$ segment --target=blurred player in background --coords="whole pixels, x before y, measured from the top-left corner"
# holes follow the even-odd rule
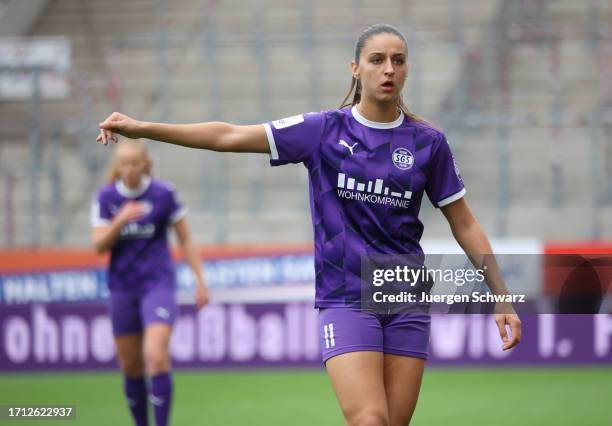
[[[151,177],[151,161],[143,141],[126,140],[117,147],[109,177],[109,183],[98,191],[92,210],[93,242],[98,253],[110,251],[111,255],[108,276],[110,295],[110,312],[119,364],[124,374],[124,389],[136,426],[148,426],[148,409],[147,396],[153,407],[157,426],[168,425],[172,395],[172,386],[169,346],[173,323],[178,312],[175,297],[175,272],[168,241],[168,227],[174,228],[185,258],[194,273],[196,281],[196,304],[199,309],[208,302],[208,294],[199,257],[191,239],[186,220],[186,209],[178,202],[175,190],[170,184]],[[150,379],[149,388],[145,379],[145,371]]]
[[[487,238],[464,199],[465,189],[444,134],[408,111],[400,96],[408,72],[406,39],[395,27],[379,24],[366,29],[358,38],[352,63],[352,83],[347,100],[354,91],[352,102],[339,109],[293,116],[261,125],[240,126],[217,122],[182,125],[142,122],[115,112],[100,124],[101,132],[97,140],[105,144],[118,133],[130,137],[143,137],[189,147],[219,151],[269,153],[272,165],[303,162],[309,171],[311,205],[315,244],[316,306],[319,310],[320,340],[325,364],[347,424],[352,425],[404,425],[409,423],[416,404],[428,349],[430,322],[429,313],[383,314],[360,309],[361,257],[376,254],[423,254],[419,243],[423,230],[418,214],[424,193],[445,215],[458,242],[472,259],[481,259],[492,250]],[[495,317],[505,350],[515,346],[521,338],[521,323],[511,306],[498,304]],[[491,268],[486,281],[496,295],[507,292],[497,269]],[[507,334],[506,325],[511,327],[511,337]]]

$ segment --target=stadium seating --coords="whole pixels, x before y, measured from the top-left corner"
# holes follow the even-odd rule
[[[485,104],[474,112],[482,121],[474,127],[444,127],[456,152],[475,212],[491,235],[534,236],[544,238],[584,238],[593,236],[593,199],[598,194],[591,170],[593,135],[585,120],[601,100],[600,89],[591,83],[601,78],[596,53],[588,47],[589,6],[569,0],[549,1],[540,22],[554,28],[567,27],[560,45],[560,108],[572,119],[556,134],[548,123],[555,100],[549,45],[540,41],[516,41],[507,47],[513,59],[509,79],[510,90],[506,99],[490,78],[490,32],[498,11],[498,2],[409,1],[369,2],[344,0],[331,3],[271,0],[254,0],[250,2],[185,0],[155,3],[146,1],[94,0],[56,0],[31,33],[35,36],[67,35],[73,43],[70,98],[41,102],[42,132],[40,187],[40,245],[89,245],[88,209],[92,191],[103,181],[108,151],[93,144],[97,123],[115,108],[142,119],[181,122],[220,120],[241,123],[256,123],[305,111],[337,107],[350,83],[348,68],[356,32],[374,21],[397,24],[409,37],[412,68],[406,90],[407,102],[415,111],[437,124],[446,122],[445,99],[466,84],[462,70],[476,57],[482,59],[483,77],[480,88]],[[156,174],[175,183],[191,212],[190,220],[197,242],[305,241],[311,239],[306,172],[300,165],[269,169],[265,156],[206,153],[159,145],[153,148]],[[5,189],[0,200],[12,192],[13,245],[26,245],[32,242],[28,169],[30,162],[27,129],[15,123],[29,123],[29,102],[0,101],[0,176],[6,189],[10,187],[7,176],[15,175],[13,190]],[[448,236],[448,228],[440,214],[425,208],[426,237]],[[493,122],[483,114],[493,111],[506,114],[517,122],[503,143]],[[605,205],[596,217],[603,234],[612,232],[612,207]],[[555,185],[550,160],[559,156],[564,185]],[[54,186],[53,174],[61,176],[62,202],[54,202]],[[507,194],[500,180],[500,160],[508,168]],[[0,211],[0,227],[7,229],[8,207]],[[612,7],[600,1],[604,17],[612,14]],[[60,132],[58,152],[52,143],[55,132]],[[506,144],[508,159],[500,159],[500,147]]]

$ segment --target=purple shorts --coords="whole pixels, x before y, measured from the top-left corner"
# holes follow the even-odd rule
[[[364,351],[373,351],[419,358],[427,359],[428,355],[430,328],[430,315],[422,313],[384,314],[347,307],[348,308],[332,308],[320,309],[318,319],[323,363],[334,356],[349,352]]]
[[[165,323],[169,325],[173,324],[178,313],[178,309],[175,298],[175,290],[172,288],[153,288],[144,293],[134,293],[126,291],[119,291],[115,290],[110,292],[109,311],[114,335],[135,334],[141,334],[148,325],[154,323]]]

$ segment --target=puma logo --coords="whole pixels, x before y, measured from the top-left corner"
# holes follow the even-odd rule
[[[157,406],[161,406],[164,404],[164,400],[163,398],[157,397],[151,394],[150,396],[149,394],[149,400],[153,405]]]
[[[349,150],[352,156],[354,152],[354,148],[359,144],[357,143],[350,145],[345,141],[341,139],[339,142],[339,144],[349,149]]]
[[[170,312],[166,309],[162,307],[157,307],[155,310],[156,315],[161,318],[166,319],[168,319],[170,315]]]

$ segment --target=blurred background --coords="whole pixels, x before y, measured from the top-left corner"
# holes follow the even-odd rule
[[[111,412],[117,422],[129,422],[115,366],[104,305],[106,259],[91,254],[89,212],[93,192],[104,183],[112,151],[95,143],[99,122],[116,110],[143,120],[182,123],[218,120],[241,124],[259,123],[301,113],[338,107],[350,87],[349,66],[358,32],[379,21],[397,26],[408,38],[410,71],[403,95],[410,109],[444,131],[453,148],[467,188],[467,199],[499,253],[539,253],[608,254],[612,253],[612,3],[608,0],[330,0],[27,0],[0,0],[0,339],[0,403],[77,403],[87,424],[103,424],[100,415]],[[182,200],[190,209],[189,220],[195,241],[203,246],[202,256],[216,303],[198,314],[187,304],[173,338],[174,365],[192,370],[177,375],[176,425],[190,424],[200,411],[210,424],[338,424],[342,421],[330,387],[318,364],[318,344],[312,307],[312,234],[305,167],[293,165],[271,169],[265,155],[219,154],[151,144],[155,176],[175,182]],[[500,356],[491,321],[475,316],[440,317],[432,332],[432,368],[426,377],[414,424],[557,424],[612,425],[602,397],[611,393],[612,315],[526,317],[526,341],[510,355]],[[424,246],[431,252],[456,252],[447,223],[440,213],[424,202],[421,218],[425,225]],[[506,279],[532,284],[531,295],[546,294],[544,265],[506,270]],[[193,284],[185,265],[178,262],[179,300],[189,303]],[[59,374],[70,369],[100,373]],[[501,392],[507,398],[503,407],[496,398]],[[80,383],[83,393],[74,393],[74,383]],[[436,408],[444,400],[448,410]]]
[[[300,113],[338,107],[350,87],[349,66],[357,33],[374,22],[394,23],[408,37],[410,73],[404,93],[409,108],[443,130],[454,147],[477,216],[492,237],[523,236],[558,239],[600,239],[612,237],[612,5],[606,0],[418,1],[246,1],[178,0],[86,1],[68,0],[19,2],[3,0],[0,4],[1,36],[28,36],[29,43],[2,41],[0,115],[1,245],[6,247],[89,246],[88,213],[92,191],[104,181],[110,152],[94,143],[98,123],[115,110],[149,121],[192,122],[220,120],[249,125]],[[271,169],[264,155],[215,155],[153,144],[156,175],[175,182],[185,203],[191,207],[190,219],[197,240],[203,243],[300,242],[311,240],[305,168],[297,165]],[[448,236],[447,227],[435,210],[424,208],[425,237]]]

